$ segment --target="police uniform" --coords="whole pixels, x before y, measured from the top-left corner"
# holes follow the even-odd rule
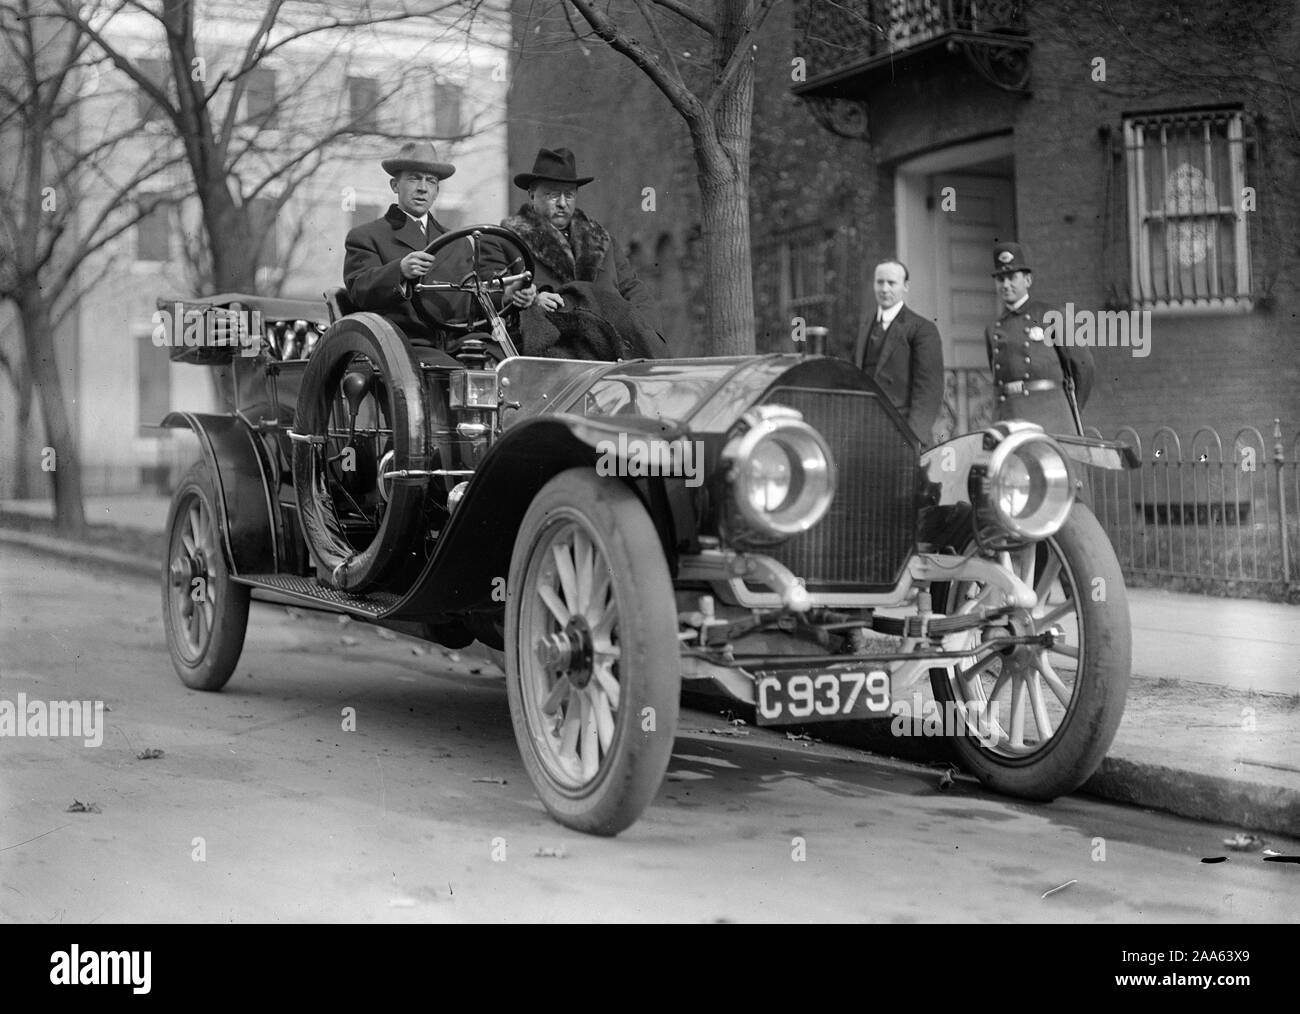
[[[1090,350],[1086,347],[1059,348],[1050,343],[1045,317],[1052,308],[1049,304],[1029,298],[1015,308],[1001,307],[998,318],[984,331],[994,384],[996,420],[1019,419],[1037,423],[1050,433],[1076,434],[1076,428],[1064,390],[1063,356],[1075,380],[1078,404],[1081,410],[1092,388],[1094,366]],[[1028,271],[1019,246],[1013,242],[996,245],[994,277],[1019,270]]]

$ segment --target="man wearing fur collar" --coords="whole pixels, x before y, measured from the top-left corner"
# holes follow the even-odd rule
[[[576,207],[577,189],[594,178],[577,176],[574,152],[566,148],[550,149],[540,149],[531,172],[515,175],[514,184],[529,193],[529,201],[501,224],[517,233],[529,246],[536,262],[534,282],[538,289],[536,304],[549,312],[565,309],[565,300],[556,290],[572,282],[588,282],[599,288],[617,292],[654,331],[654,315],[651,294],[637,277],[627,259],[607,230]]]

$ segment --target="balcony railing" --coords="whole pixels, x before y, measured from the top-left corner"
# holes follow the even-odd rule
[[[793,90],[803,98],[865,100],[877,78],[898,71],[900,63],[927,55],[944,59],[961,53],[989,83],[1010,91],[1024,91],[1028,85],[1028,40],[1022,0],[806,0],[798,6],[796,16],[796,55],[806,59],[807,80]]]

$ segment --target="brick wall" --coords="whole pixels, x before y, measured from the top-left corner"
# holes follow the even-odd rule
[[[841,139],[817,125],[803,102],[791,95],[791,57],[798,55],[792,3],[777,6],[758,41],[751,174],[751,233],[757,254],[790,229],[802,228],[831,237],[832,351],[847,351],[859,313],[871,300],[867,276],[873,262],[895,249],[893,167],[904,159],[952,144],[1010,131],[1013,142],[1018,233],[1033,259],[1037,297],[1102,310],[1114,280],[1127,274],[1106,244],[1107,189],[1123,113],[1239,102],[1256,124],[1259,143],[1247,163],[1247,183],[1257,188],[1259,208],[1250,221],[1255,290],[1263,296],[1250,313],[1153,317],[1152,354],[1137,359],[1126,349],[1097,349],[1098,386],[1087,420],[1106,431],[1129,424],[1145,435],[1164,424],[1186,434],[1206,423],[1228,436],[1241,426],[1269,427],[1281,416],[1290,440],[1300,428],[1300,266],[1300,141],[1280,94],[1227,71],[1217,80],[1199,85],[1172,77],[1168,66],[1232,68],[1222,49],[1233,44],[1230,32],[1193,34],[1164,8],[1111,4],[1125,33],[1070,0],[1051,0],[1030,7],[1031,94],[1008,94],[986,83],[957,55],[918,66],[906,63],[870,93],[870,140]],[[696,354],[705,349],[698,310],[698,216],[693,164],[685,125],[637,68],[593,39],[584,55],[575,43],[560,43],[564,20],[528,21],[535,4],[516,4],[516,40],[521,49],[510,98],[510,162],[513,173],[528,169],[538,146],[568,145],[578,152],[580,170],[600,177],[581,193],[582,204],[633,249],[640,272],[658,291],[675,353]],[[1255,25],[1282,55],[1300,51],[1300,15],[1262,7]],[[759,334],[758,348],[791,347],[780,329]],[[685,33],[673,40],[675,50],[698,58],[699,40]],[[656,211],[642,211],[642,187],[656,187]],[[1096,55],[1107,59],[1105,83],[1090,78]],[[1240,4],[1220,3],[1224,16],[1247,15]]]

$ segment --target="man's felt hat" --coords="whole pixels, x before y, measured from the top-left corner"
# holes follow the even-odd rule
[[[1019,271],[1029,272],[1032,270],[1026,262],[1022,248],[1017,242],[1002,242],[994,245],[994,263],[993,278]]]
[[[396,156],[383,160],[381,164],[383,169],[392,176],[396,177],[405,171],[428,173],[434,175],[440,180],[450,177],[455,171],[455,167],[451,164],[439,161],[434,145],[427,141],[416,141],[403,144]]]
[[[536,182],[540,180],[572,184],[577,187],[593,181],[594,177],[577,177],[576,172],[576,163],[574,153],[568,148],[550,149],[541,148],[538,153],[531,172],[518,174],[514,178],[515,185],[525,190],[531,189]]]

